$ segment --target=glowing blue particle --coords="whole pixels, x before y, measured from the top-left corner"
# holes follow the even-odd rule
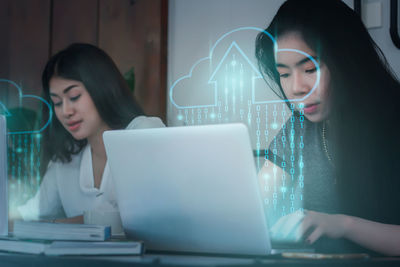
[[[264,173],[266,174],[263,174],[263,178],[266,180],[267,180],[271,177],[270,176],[268,173]]]
[[[238,61],[234,60],[232,62],[231,60],[231,65],[234,66],[236,66],[237,62]]]
[[[287,192],[287,187],[281,187],[281,192],[283,193]]]
[[[299,107],[300,109],[304,108],[304,103],[299,103]]]
[[[278,124],[276,123],[272,123],[271,126],[272,129],[277,129],[278,128]]]
[[[214,113],[212,113],[209,115],[211,119],[215,119],[216,118],[216,114]]]
[[[17,147],[16,150],[17,153],[22,153],[23,152],[23,148],[21,147]]]
[[[180,113],[177,117],[178,120],[183,120],[183,115],[181,114]]]

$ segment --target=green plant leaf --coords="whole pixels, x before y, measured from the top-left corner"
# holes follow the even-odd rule
[[[125,80],[127,81],[128,85],[131,90],[132,94],[134,92],[135,82],[135,80],[134,67],[132,67],[123,75]]]

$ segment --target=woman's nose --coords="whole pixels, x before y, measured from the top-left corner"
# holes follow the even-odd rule
[[[73,115],[74,111],[73,105],[67,101],[66,100],[63,104],[63,115],[66,117],[71,117],[69,116]]]
[[[298,97],[302,97],[308,94],[311,90],[313,86],[312,82],[307,78],[305,74],[300,72],[301,71],[298,71],[294,72],[294,78],[292,86],[292,91],[294,96]]]

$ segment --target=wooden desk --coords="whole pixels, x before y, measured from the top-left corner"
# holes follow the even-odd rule
[[[338,266],[400,266],[400,258],[373,258],[366,260],[313,260],[271,259],[239,258],[217,257],[204,256],[174,255],[148,254],[141,256],[82,256],[78,257],[72,256],[65,257],[37,255],[16,254],[8,253],[0,253],[0,262],[1,266],[68,266],[76,267],[83,266],[94,266],[98,267],[107,266],[144,266],[148,267],[153,266],[232,266],[236,267],[241,266],[245,267],[249,266],[253,267],[262,266],[325,266],[323,267]]]

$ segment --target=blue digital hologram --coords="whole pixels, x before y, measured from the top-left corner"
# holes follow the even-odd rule
[[[10,80],[6,79],[0,79],[0,82],[10,83],[13,87],[17,89],[17,91],[19,98],[21,104],[23,98],[32,98],[40,101],[45,104],[45,105],[49,110],[49,117],[47,121],[40,129],[36,130],[24,131],[25,130],[9,132],[7,134],[11,135],[14,134],[33,134],[42,132],[50,123],[52,119],[53,113],[51,107],[51,105],[44,99],[38,96],[34,95],[25,95],[22,93],[22,89],[14,82]],[[4,104],[0,102],[0,107],[3,111],[4,113],[7,117],[12,116],[12,115]]]
[[[7,135],[8,133],[8,173],[9,185],[8,189],[9,193],[9,211],[15,210],[18,206],[23,204],[34,195],[40,186],[41,178],[40,172],[41,158],[42,153],[41,148],[42,136],[41,132],[49,126],[53,116],[53,112],[51,106],[46,100],[41,97],[34,95],[23,94],[21,87],[11,80],[5,79],[0,79],[0,82],[8,84],[10,89],[16,89],[16,94],[18,98],[17,108],[8,108],[6,104],[0,102],[0,112],[6,116],[8,122],[14,122],[9,125]],[[36,126],[37,116],[31,117],[29,113],[30,109],[25,109],[22,101],[28,99],[33,100],[42,104],[43,108],[49,110],[49,116],[46,122],[42,125]],[[25,120],[21,120],[21,114]],[[34,111],[31,112],[36,114]]]
[[[319,84],[320,78],[320,68],[318,62],[310,55],[302,51],[295,49],[280,49],[272,35],[262,29],[254,27],[243,27],[231,31],[221,36],[212,47],[208,57],[201,58],[193,64],[188,74],[176,80],[169,89],[169,96],[171,104],[178,109],[184,109],[212,107],[217,107],[218,103],[218,99],[226,98],[230,91],[235,91],[235,87],[243,89],[244,85],[246,88],[246,80],[249,84],[246,91],[250,88],[252,104],[262,104],[288,102],[300,102],[305,100],[308,96],[312,94]],[[255,63],[252,62],[246,52],[239,46],[237,41],[233,40],[223,54],[222,58],[216,63],[214,59],[216,56],[214,52],[223,39],[234,33],[247,30],[261,32],[267,35],[271,40],[275,48],[275,53],[286,52],[298,53],[310,59],[316,67],[316,80],[314,86],[303,98],[271,100],[272,99],[256,100],[256,80],[264,80],[263,76]],[[187,97],[184,103],[177,103],[175,94],[178,86],[184,82],[189,82],[182,90],[190,91],[186,95],[194,95],[200,93],[195,91],[204,89],[197,86],[198,82],[191,84],[190,81],[193,77],[194,73],[200,65],[208,66],[200,73],[204,76],[207,73],[211,73],[207,81],[203,81],[202,84],[213,85],[213,90],[209,90],[208,103],[193,103],[187,104]],[[223,79],[219,79],[215,76],[225,70],[225,89],[226,90],[222,90]],[[231,76],[233,82],[229,88],[226,85],[229,76]],[[229,105],[224,106],[225,111],[230,110]],[[243,95],[241,90],[240,100],[243,101]],[[236,57],[240,56],[242,62]],[[239,71],[234,72],[239,67]]]
[[[260,173],[260,187],[268,219],[270,224],[282,217],[297,210],[303,210],[304,170],[303,152],[304,148],[304,139],[300,131],[294,129],[304,129],[304,101],[317,90],[320,83],[321,73],[319,62],[310,55],[300,50],[288,48],[280,49],[276,41],[271,34],[262,29],[255,27],[241,27],[223,34],[211,47],[207,56],[195,61],[187,74],[176,79],[169,88],[168,94],[173,114],[170,122],[180,125],[194,125],[242,122],[248,126],[257,170],[268,169],[268,173]],[[311,89],[304,95],[295,99],[283,99],[274,94],[265,94],[264,92],[275,92],[279,85],[273,81],[260,70],[253,53],[255,38],[260,32],[267,35],[274,48],[274,59],[281,53],[292,53],[298,57],[303,56],[315,65],[315,72],[309,85]],[[283,148],[290,153],[281,153]]]

